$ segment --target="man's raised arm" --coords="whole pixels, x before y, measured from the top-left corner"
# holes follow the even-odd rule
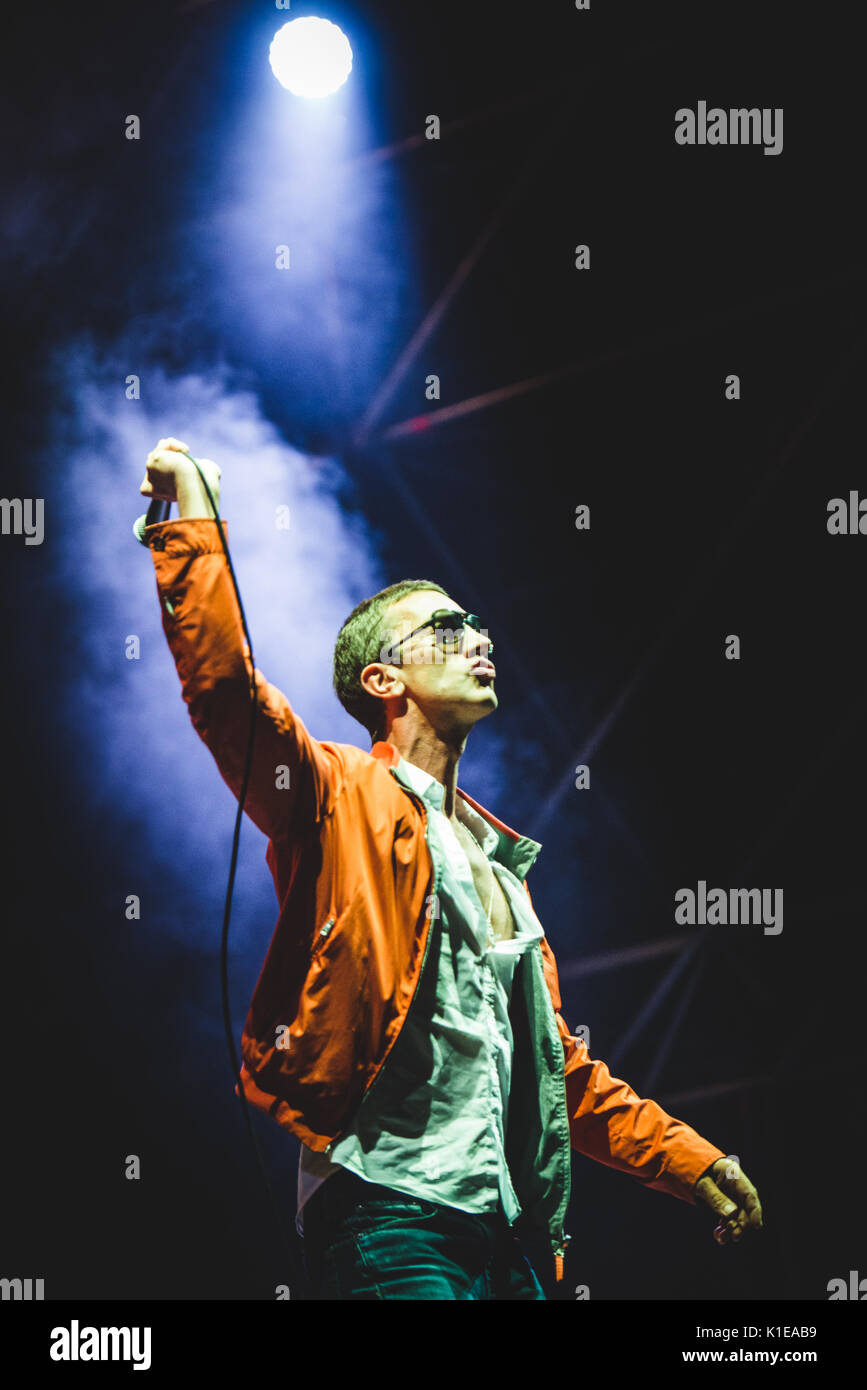
[[[144,535],[153,555],[164,630],[174,658],[193,725],[214,756],[222,776],[237,798],[240,794],[248,749],[251,707],[251,662],[231,577],[212,508],[194,463],[185,456],[187,446],[174,439],[163,439],[147,458],[143,496],[177,501],[181,519],[148,527]],[[255,824],[271,839],[285,838],[290,832],[299,834],[322,817],[335,794],[340,769],[334,748],[314,740],[283,694],[256,672],[257,718],[245,809]],[[218,508],[220,469],[211,460],[198,461]]]

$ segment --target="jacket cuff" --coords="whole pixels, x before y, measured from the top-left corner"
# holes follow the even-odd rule
[[[666,1165],[663,1181],[672,1195],[679,1196],[694,1205],[696,1201],[694,1189],[697,1182],[716,1161],[727,1156],[725,1152],[697,1135],[684,1153],[671,1155]]]
[[[169,557],[200,555],[223,552],[215,518],[196,518],[170,519],[144,528],[145,543],[152,551],[163,552]],[[227,523],[224,518],[221,522],[224,536],[228,545]]]

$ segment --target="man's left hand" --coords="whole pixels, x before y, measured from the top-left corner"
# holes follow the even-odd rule
[[[708,1204],[720,1219],[713,1232],[715,1240],[721,1245],[731,1240],[737,1242],[747,1229],[761,1230],[763,1225],[761,1206],[757,1191],[733,1157],[725,1157],[717,1160],[695,1184],[695,1196]]]

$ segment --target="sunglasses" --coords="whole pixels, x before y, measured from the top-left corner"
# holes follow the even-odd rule
[[[438,648],[445,653],[461,652],[463,645],[465,629],[468,627],[481,634],[484,632],[480,618],[476,615],[457,611],[437,610],[427,621],[408,634],[389,650],[389,655],[384,658],[392,664],[400,664],[397,658],[401,647],[415,635],[430,628],[434,631],[435,642]],[[488,640],[488,656],[493,652],[493,644]]]

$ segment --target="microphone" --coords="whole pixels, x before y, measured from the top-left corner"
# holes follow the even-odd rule
[[[148,543],[145,538],[145,528],[168,519],[171,508],[171,501],[167,499],[153,499],[150,504],[146,513],[139,517],[133,525],[133,534],[141,544],[147,547]]]

